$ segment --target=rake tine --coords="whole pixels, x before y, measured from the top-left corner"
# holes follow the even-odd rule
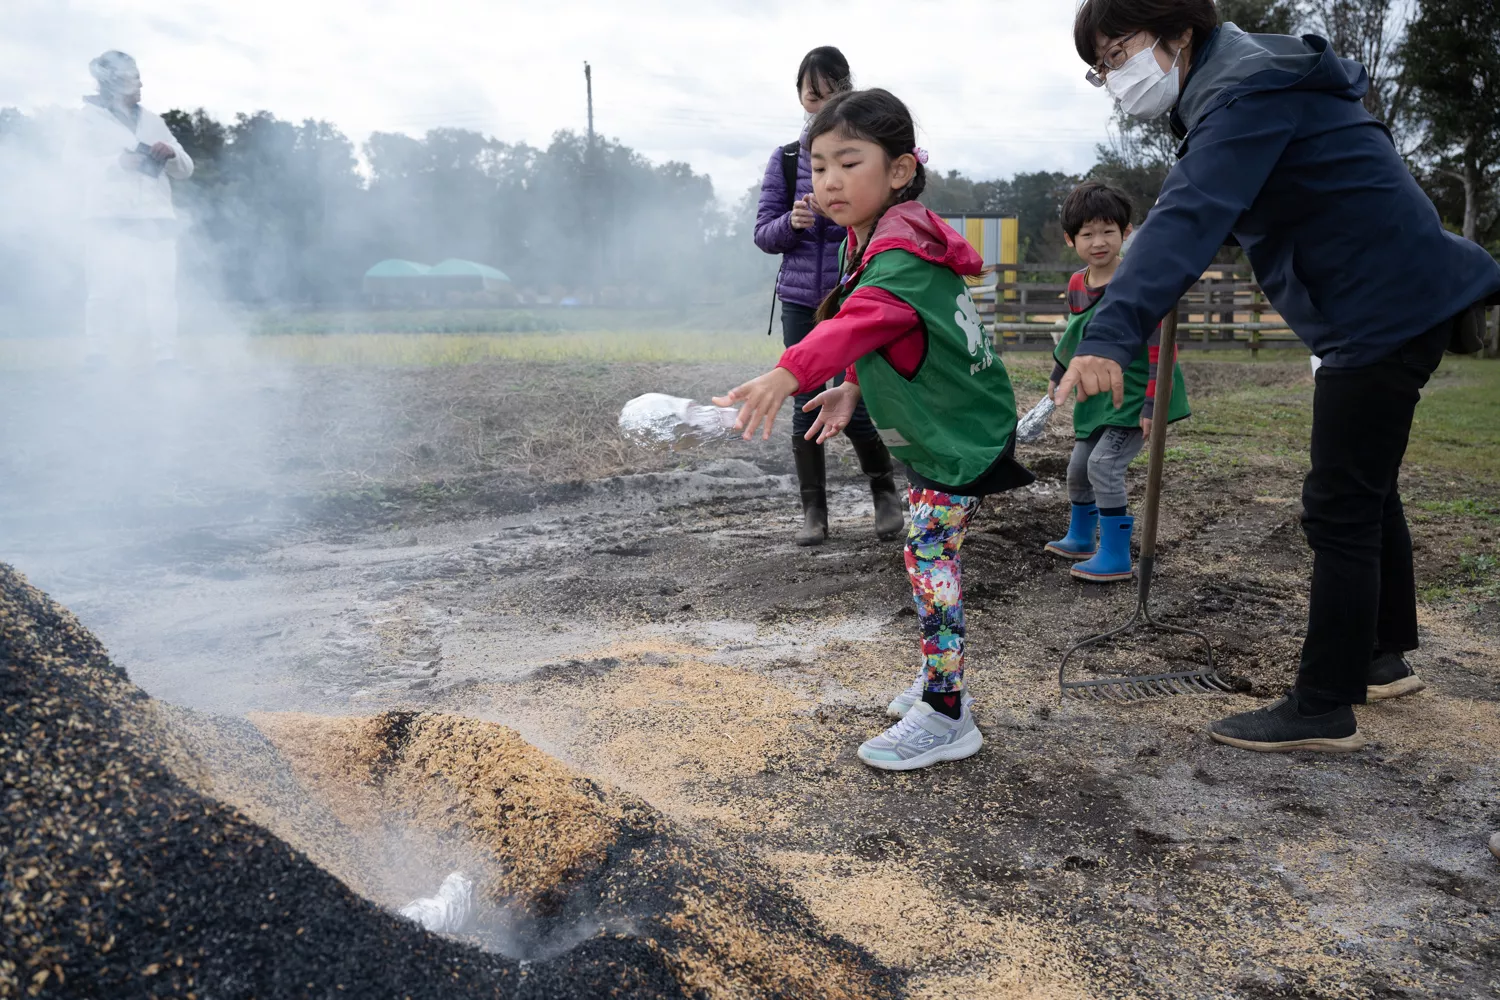
[[[1156,558],[1156,533],[1165,456],[1167,423],[1163,420],[1154,425],[1149,444],[1146,492],[1141,518],[1140,553],[1136,577],[1137,591],[1135,609],[1129,620],[1122,625],[1082,640],[1065,653],[1058,669],[1058,683],[1064,694],[1071,693],[1070,685],[1086,685],[1095,699],[1125,702],[1160,696],[1209,693],[1234,690],[1215,671],[1212,644],[1204,633],[1158,620],[1151,612],[1150,596]],[[1097,678],[1088,682],[1066,680],[1066,667],[1078,650],[1102,643],[1134,629],[1138,625],[1157,634],[1188,635],[1203,644],[1207,669],[1163,672],[1149,675]],[[1176,349],[1179,302],[1161,319],[1161,352],[1172,357]],[[1158,386],[1157,406],[1170,410],[1171,379]],[[1159,658],[1154,641],[1132,643],[1132,651]]]

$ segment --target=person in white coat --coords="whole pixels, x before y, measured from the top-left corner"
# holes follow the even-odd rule
[[[176,288],[178,225],[172,199],[171,180],[184,180],[193,174],[193,162],[159,116],[141,107],[141,79],[134,59],[121,51],[108,51],[91,62],[89,68],[98,85],[98,93],[84,98],[78,148],[86,223],[85,265],[87,286],[85,325],[90,363],[99,364],[126,338],[146,332],[157,363],[175,364],[178,327]]]

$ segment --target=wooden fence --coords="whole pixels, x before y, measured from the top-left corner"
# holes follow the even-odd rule
[[[1249,349],[1254,356],[1263,348],[1295,348],[1303,345],[1265,297],[1248,264],[1214,265],[1183,296],[1179,310],[1178,343],[1182,349]],[[1077,261],[1049,264],[1007,264],[989,280],[972,289],[981,317],[989,323],[994,342],[1002,350],[1051,351],[1067,321],[1066,291],[1068,279],[1077,268]],[[1500,307],[1488,311],[1485,357],[1500,357]]]
[[[1184,295],[1179,313],[1179,343],[1183,349],[1247,349],[1300,346],[1300,342],[1265,297],[1246,264],[1214,266]],[[1068,278],[1077,268],[1073,262],[1009,265],[995,275],[998,281],[984,283],[972,290],[980,313],[988,321],[997,345],[1003,350],[1051,351],[1067,320],[1066,292]]]

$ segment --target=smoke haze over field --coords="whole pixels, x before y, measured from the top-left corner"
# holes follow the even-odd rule
[[[264,108],[290,120],[331,120],[358,144],[374,131],[421,133],[444,126],[471,128],[510,143],[545,145],[556,129],[586,129],[582,61],[594,63],[597,127],[655,161],[680,160],[711,176],[720,200],[729,205],[759,174],[771,146],[795,135],[801,119],[792,88],[796,65],[807,48],[835,43],[849,55],[858,85],[888,87],[913,106],[935,167],[985,178],[1038,169],[1082,170],[1092,163],[1094,145],[1104,138],[1111,106],[1085,83],[1069,38],[1072,4],[977,0],[923,6],[892,0],[821,5],[701,3],[665,0],[620,6],[572,0],[545,4],[473,4],[451,0],[406,4],[328,0],[319,4],[206,2],[166,7],[133,0],[12,0],[0,49],[0,105],[72,104],[87,89],[86,60],[109,47],[130,50],[148,69],[145,103],[156,109],[205,107],[219,119]]]

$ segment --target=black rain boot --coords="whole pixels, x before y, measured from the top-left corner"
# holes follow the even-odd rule
[[[870,479],[871,488],[874,505],[875,532],[878,539],[887,540],[897,538],[905,527],[902,500],[895,484],[894,467],[891,455],[882,440],[877,437],[861,440],[850,439],[862,470]]]
[[[794,462],[799,483],[804,520],[803,526],[796,536],[796,543],[801,546],[812,546],[821,544],[826,540],[828,532],[828,514],[826,494],[826,471],[824,446],[796,435],[793,439]]]

